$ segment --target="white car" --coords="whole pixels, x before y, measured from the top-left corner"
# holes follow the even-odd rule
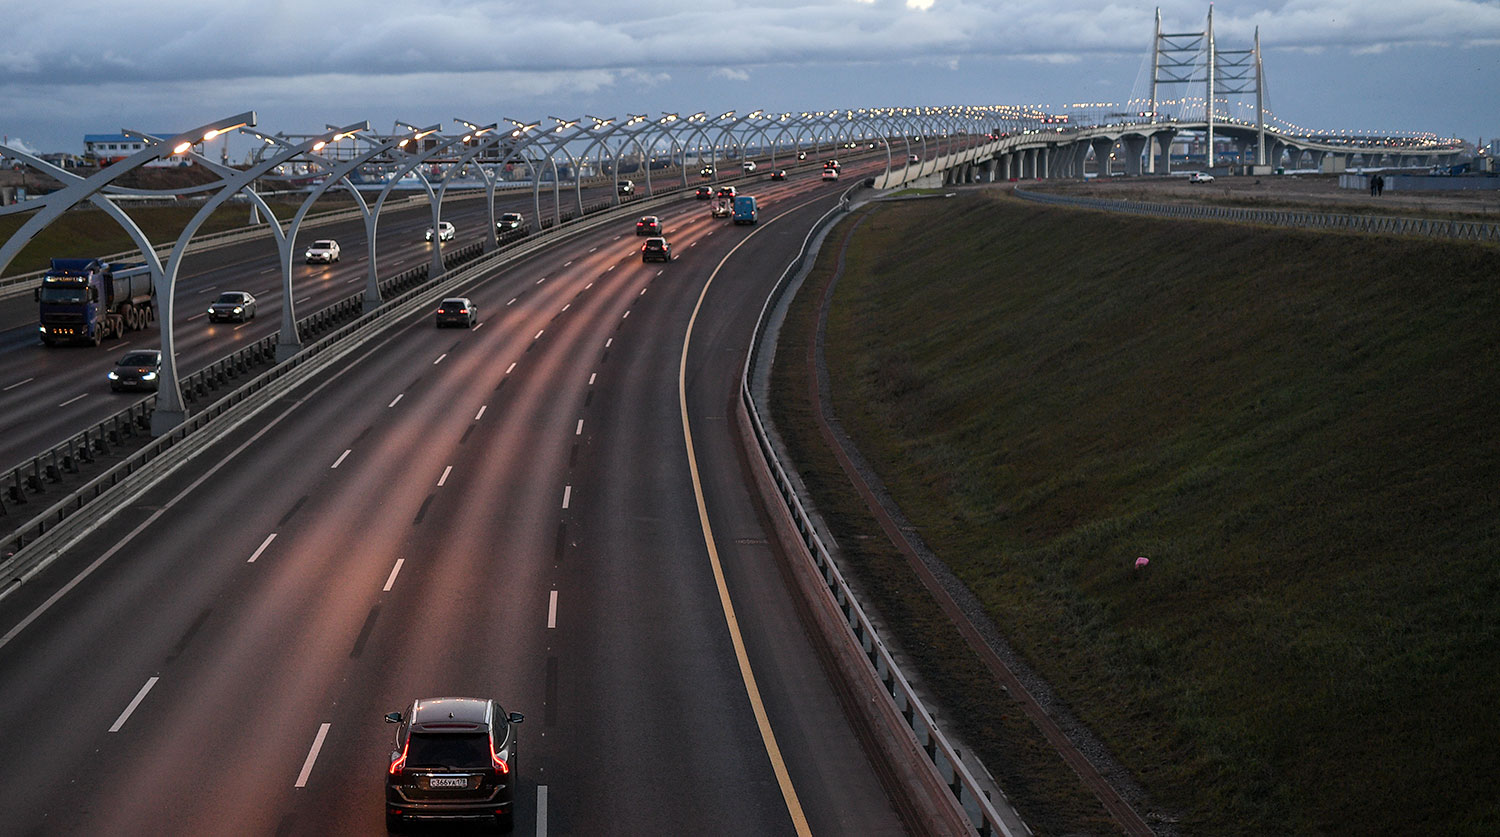
[[[454,240],[456,233],[455,227],[449,222],[444,221],[438,223],[438,237],[440,241],[445,241]],[[433,228],[428,228],[425,233],[425,241],[431,242],[433,239]]]
[[[754,161],[746,161],[742,163],[742,168],[745,173],[752,173],[756,171],[757,166]]]
[[[1189,182],[1196,183],[1210,183],[1214,181],[1214,177],[1210,174],[1203,172],[1195,171],[1190,174],[1188,178]]]
[[[318,240],[311,243],[305,253],[305,259],[307,264],[320,263],[331,263],[339,261],[341,252],[339,244],[334,240]]]
[[[635,195],[635,185],[632,180],[621,180],[618,185],[618,194],[621,196]]]
[[[839,172],[837,169],[829,168],[825,168],[822,172],[822,181],[839,181]]]

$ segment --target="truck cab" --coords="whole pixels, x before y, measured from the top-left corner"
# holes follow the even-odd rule
[[[39,332],[43,342],[47,347],[67,342],[100,343],[106,337],[121,337],[127,331],[144,328],[155,320],[155,294],[150,269],[143,266],[114,266],[96,258],[51,259],[51,267],[44,275],[35,296],[39,306]]]

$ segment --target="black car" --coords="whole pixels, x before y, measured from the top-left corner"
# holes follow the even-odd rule
[[[440,328],[449,325],[454,325],[469,328],[477,322],[477,312],[471,301],[466,298],[448,298],[443,300],[436,314],[436,326]]]
[[[107,376],[113,391],[132,390],[157,390],[161,367],[161,352],[157,350],[131,350],[124,354]]]
[[[231,320],[244,322],[255,317],[257,304],[255,298],[250,293],[241,291],[230,291],[221,293],[217,300],[206,309],[210,323],[222,320]]]
[[[662,231],[662,226],[658,217],[653,215],[641,217],[638,221],[636,227],[636,236],[660,235]]]
[[[517,759],[517,725],[524,721],[521,713],[506,713],[494,699],[441,697],[415,700],[405,713],[393,712],[385,716],[387,722],[398,725],[386,779],[386,821],[388,830],[397,831],[407,822],[424,819],[459,820],[489,820],[506,831],[513,825]]]
[[[780,169],[771,172],[770,177],[771,180],[785,180],[787,176],[787,171]]]
[[[714,195],[714,189],[710,186],[701,186],[696,189],[695,198],[699,200],[706,200],[711,199]]]
[[[671,258],[670,245],[664,237],[653,237],[647,239],[641,249],[642,262],[659,261],[670,262]]]

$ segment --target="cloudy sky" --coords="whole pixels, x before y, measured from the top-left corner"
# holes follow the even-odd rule
[[[391,4],[361,0],[180,2],[176,0],[51,0],[21,14],[7,14],[0,36],[0,134],[41,151],[82,151],[82,135],[129,128],[170,133],[253,108],[263,130],[302,133],[367,119],[383,131],[397,119],[421,125],[461,118],[478,122],[679,111],[819,110],[890,105],[1123,103],[1143,88],[1156,5],[1104,0],[653,0],[444,0]],[[1309,128],[1431,132],[1487,142],[1500,131],[1500,0],[1230,0],[1215,7],[1214,29],[1220,49],[1246,48],[1259,26],[1271,107],[1280,118]],[[1202,31],[1209,3],[1166,1],[1160,5],[1167,32]]]

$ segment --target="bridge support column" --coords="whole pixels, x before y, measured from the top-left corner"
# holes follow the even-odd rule
[[[1147,137],[1139,135],[1129,135],[1122,138],[1121,143],[1124,154],[1124,166],[1126,174],[1133,176],[1141,176],[1143,169],[1143,157],[1148,141]]]
[[[1102,179],[1107,178],[1111,175],[1111,154],[1115,144],[1113,140],[1105,139],[1095,139],[1090,142],[1095,155],[1097,177]]]
[[[1268,164],[1273,170],[1280,165],[1284,153],[1288,150],[1288,146],[1284,143],[1279,141],[1272,141],[1270,148],[1270,154],[1268,158]]]
[[[1173,130],[1162,130],[1152,134],[1148,144],[1147,173],[1154,174],[1170,174],[1170,153],[1171,145],[1177,132]],[[1159,163],[1157,151],[1160,147]]]
[[[1083,179],[1085,174],[1085,165],[1090,146],[1087,142],[1074,142],[1069,147],[1068,155],[1070,176],[1079,179]]]

